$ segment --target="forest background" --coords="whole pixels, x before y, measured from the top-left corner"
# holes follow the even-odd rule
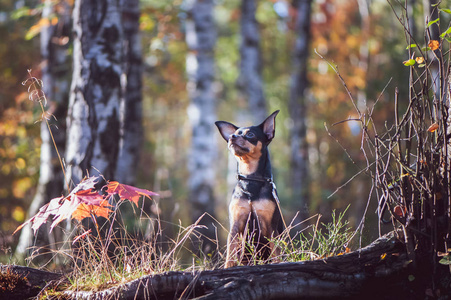
[[[263,107],[249,107],[244,84],[240,45],[243,37],[240,31],[243,1],[214,1],[215,44],[214,49],[214,69],[215,113],[217,119],[245,125],[263,121],[261,117],[277,109],[281,110],[276,121],[276,136],[270,147],[273,171],[285,219],[291,220],[299,210],[303,218],[319,213],[325,223],[334,209],[342,211],[350,205],[346,216],[355,229],[364,217],[363,242],[368,243],[378,236],[377,197],[371,191],[372,179],[362,171],[367,165],[367,153],[362,152],[362,135],[360,123],[351,121],[341,122],[359,116],[347,92],[332,66],[338,68],[360,111],[371,114],[378,127],[393,125],[395,87],[399,89],[400,106],[407,105],[409,68],[402,63],[408,59],[406,36],[393,11],[402,15],[402,10],[395,1],[376,0],[336,1],[331,0],[305,1],[311,9],[308,31],[301,33],[296,25],[298,1],[256,0],[255,18],[259,35],[260,63],[264,114],[255,115]],[[218,133],[208,142],[215,145],[217,156],[208,169],[188,168],[193,147],[192,104],[190,97],[189,56],[194,52],[187,43],[187,1],[140,0],[140,26],[142,53],[142,108],[143,140],[133,182],[137,186],[157,192],[160,213],[166,223],[190,225],[193,219],[193,203],[189,183],[195,172],[214,174],[210,180],[214,189],[210,200],[215,218],[227,225],[227,206],[236,165],[228,155],[226,145]],[[40,34],[49,26],[55,26],[71,13],[72,1],[50,1],[55,12],[43,18],[44,3],[40,1],[16,1],[0,0],[0,9],[0,236],[1,262],[10,262],[20,236],[10,234],[29,217],[27,213],[37,192],[40,164],[42,111],[38,104],[29,100],[28,88],[20,83],[28,78],[28,69],[39,79],[43,69]],[[298,119],[290,102],[290,91],[294,74],[296,41],[300,33],[310,38],[305,54],[307,87],[303,93],[303,113],[299,116],[305,124],[306,151],[304,168],[307,172],[306,190],[299,194],[293,184],[292,130]],[[61,30],[56,42],[66,46],[67,58],[60,65],[64,89],[58,91],[69,95],[72,70],[72,34]],[[431,5],[430,1],[408,1],[411,12],[411,33],[423,32]],[[53,131],[64,130],[66,119],[57,119]],[[449,22],[449,14],[441,16],[442,25]],[[58,193],[64,193],[62,184]],[[223,238],[227,232],[219,232]]]

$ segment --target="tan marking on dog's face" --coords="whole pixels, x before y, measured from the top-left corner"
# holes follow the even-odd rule
[[[262,235],[268,238],[270,238],[273,231],[272,224],[273,215],[274,215],[276,207],[276,203],[274,201],[263,199],[258,201],[252,202],[252,209],[257,216],[261,232]]]
[[[256,145],[250,144],[252,143],[246,142],[252,147],[249,147],[249,152],[245,154],[240,156],[236,155],[235,156],[239,164],[239,166],[238,166],[240,174],[247,175],[254,173],[257,169],[259,161],[260,158],[262,154],[261,149],[262,151],[262,144],[259,140]]]

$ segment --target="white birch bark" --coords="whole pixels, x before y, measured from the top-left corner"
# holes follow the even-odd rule
[[[121,79],[123,72],[123,31],[121,23],[121,9],[119,0],[75,0],[73,16],[74,40],[74,58],[73,75],[67,122],[68,129],[67,133],[66,156],[67,176],[73,184],[78,184],[86,174],[92,175],[101,174],[108,180],[114,180],[119,151],[120,131],[120,105],[122,96]]]
[[[193,222],[206,212],[214,216],[215,202],[214,194],[215,166],[215,161],[217,157],[217,148],[215,140],[216,129],[213,123],[217,120],[216,115],[217,100],[214,87],[215,79],[214,49],[216,41],[216,32],[213,15],[214,1],[210,0],[188,1],[188,18],[186,22],[186,40],[189,50],[186,62],[188,81],[187,87],[191,101],[188,111],[188,115],[192,130],[192,137],[188,160],[188,166],[190,177],[188,181],[190,209]],[[214,229],[210,218],[206,217],[200,223],[209,227],[202,233],[208,237],[214,237]],[[205,238],[204,250],[208,252],[209,244]]]

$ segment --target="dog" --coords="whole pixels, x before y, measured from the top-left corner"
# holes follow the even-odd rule
[[[249,264],[249,247],[242,249],[244,244],[239,241],[244,239],[250,242],[258,258],[266,261],[273,255],[277,256],[278,252],[270,240],[280,234],[284,229],[276,190],[272,175],[268,146],[275,136],[275,119],[280,110],[277,110],[258,126],[238,127],[231,123],[223,121],[214,122],[221,135],[228,143],[228,148],[238,161],[237,183],[234,189],[229,208],[230,230],[227,242],[227,254],[225,268],[236,266],[238,263]]]

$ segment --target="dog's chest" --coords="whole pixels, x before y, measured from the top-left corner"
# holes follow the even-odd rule
[[[265,200],[274,200],[273,193],[273,186],[269,183],[263,182],[243,181],[239,181],[235,187],[232,197],[233,199],[244,200],[254,202],[264,199]]]

